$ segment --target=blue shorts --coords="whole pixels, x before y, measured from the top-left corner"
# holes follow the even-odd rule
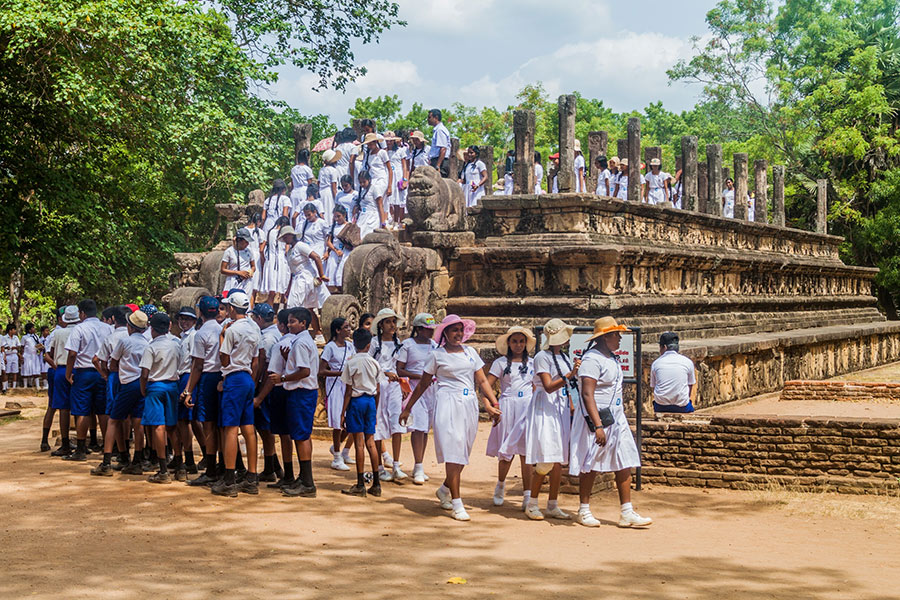
[[[220,427],[229,427],[249,425],[254,425],[254,417],[253,402],[255,387],[251,374],[245,371],[239,371],[228,374],[224,379],[223,391],[221,398],[219,418],[218,422]]]
[[[274,386],[271,391],[266,401],[268,403],[269,421],[270,433],[277,435],[288,435],[290,432],[286,409],[287,393],[282,386]]]
[[[362,395],[351,398],[345,416],[345,425],[347,433],[356,433],[375,434],[376,412],[376,403],[374,395]]]
[[[293,441],[304,441],[310,439],[313,428],[313,424],[318,398],[318,389],[307,389],[287,390],[286,409],[289,433]]]
[[[93,368],[79,368],[73,370],[73,381],[69,392],[72,416],[108,415],[106,407],[106,384],[98,371]]]
[[[106,383],[107,405],[107,411],[110,412],[115,399],[118,394],[119,386],[119,377],[118,372],[114,372],[110,371]]]
[[[140,385],[140,380],[138,379],[126,384],[120,384],[118,393],[109,411],[109,417],[116,420],[123,420],[129,417],[140,419],[142,418],[144,409],[144,398],[141,394]]]
[[[162,425],[174,427],[177,423],[178,384],[174,381],[162,381],[158,382],[148,382],[144,399],[144,407],[142,425],[151,426],[158,426]]]
[[[259,407],[254,407],[254,424],[256,429],[260,431],[269,432],[271,431],[271,411],[269,402],[270,395],[263,399]]]
[[[52,367],[48,367],[46,376],[48,395],[48,401],[50,408],[53,408],[52,404],[54,385],[54,381],[55,373],[56,369]]]
[[[55,371],[54,376],[53,393],[51,401],[51,407],[60,410],[68,410],[71,408],[70,399],[70,390],[71,386],[66,378],[66,368],[62,367],[58,367]]]
[[[193,416],[196,408],[188,408],[181,400],[181,393],[185,390],[191,373],[186,373],[181,375],[177,384],[177,418],[181,421],[189,421],[193,420]]]
[[[218,384],[221,380],[222,376],[220,372],[210,372],[202,374],[193,394],[193,399],[194,403],[193,412],[194,419],[203,422],[218,422],[219,399]]]
[[[690,413],[694,412],[694,408],[690,400],[689,400],[686,406],[666,405],[660,405],[654,401],[653,403],[654,411],[658,413]]]

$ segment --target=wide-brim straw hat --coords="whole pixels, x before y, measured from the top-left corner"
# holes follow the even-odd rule
[[[629,162],[627,158],[622,158],[621,160],[620,158],[619,164],[626,166],[628,166],[628,162]]]
[[[379,311],[373,319],[371,326],[372,331],[377,331],[377,327],[380,322],[388,318],[397,318],[397,328],[401,327],[405,322],[405,319],[391,308],[384,308]]]
[[[569,341],[574,331],[574,326],[569,325],[560,319],[551,319],[543,326],[544,340],[542,346],[542,350],[547,350],[551,346],[560,346]]]
[[[420,141],[426,141],[426,139],[424,135],[421,131],[416,130],[409,134],[409,139],[417,139]]]
[[[433,339],[440,340],[444,330],[448,327],[458,323],[462,323],[464,328],[462,342],[464,343],[474,335],[476,329],[476,325],[474,321],[469,319],[463,319],[455,314],[448,314],[435,329]]]
[[[511,336],[515,334],[521,334],[525,336],[527,345],[526,347],[529,354],[534,351],[536,344],[536,339],[531,331],[524,327],[518,326],[514,326],[509,328],[507,332],[499,337],[496,341],[496,349],[501,356],[505,356],[508,351],[508,341]]]
[[[148,316],[143,311],[140,310],[133,312],[126,317],[129,323],[133,326],[139,329],[146,329],[148,325]]]
[[[279,240],[288,235],[296,235],[296,232],[291,225],[285,225],[279,230],[278,235]]]
[[[368,144],[373,142],[377,142],[381,141],[380,136],[376,133],[369,133],[363,138],[362,143],[363,145]]]
[[[610,316],[598,318],[594,323],[594,329],[592,335],[587,339],[590,341],[613,332],[626,332],[629,330],[626,326],[618,324],[614,318]]]
[[[401,138],[398,136],[392,131],[385,131],[382,135],[383,139],[386,141],[400,141]]]
[[[621,159],[617,156],[614,156],[608,159],[608,163],[613,163],[613,162],[618,164],[620,160]]]
[[[342,152],[339,150],[327,150],[322,154],[322,159],[324,163],[329,164],[336,162],[342,158]]]
[[[576,138],[574,141],[573,147],[574,151],[580,151],[582,150],[580,140]]]

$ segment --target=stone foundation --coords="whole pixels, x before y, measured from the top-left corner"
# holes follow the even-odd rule
[[[900,383],[860,382],[830,381],[810,381],[796,380],[785,382],[780,398],[781,401],[804,401],[808,400],[854,402],[864,401],[887,402],[900,402]]]

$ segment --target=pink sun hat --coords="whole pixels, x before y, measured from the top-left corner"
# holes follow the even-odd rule
[[[474,321],[469,319],[463,319],[455,314],[448,314],[435,329],[433,336],[433,340],[440,340],[443,332],[445,328],[458,323],[462,323],[464,326],[463,337],[462,342],[464,343],[474,335],[476,329],[476,325]]]

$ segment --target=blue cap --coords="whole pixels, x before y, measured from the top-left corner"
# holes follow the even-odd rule
[[[201,313],[205,314],[210,312],[217,311],[219,307],[219,300],[214,297],[210,296],[204,296],[199,299],[198,306]]]
[[[158,308],[151,304],[145,304],[140,307],[140,310],[146,314],[148,318],[149,318],[158,313]]]
[[[275,312],[273,308],[266,302],[257,303],[254,307],[250,312],[258,316],[263,319],[268,320],[275,316]]]

